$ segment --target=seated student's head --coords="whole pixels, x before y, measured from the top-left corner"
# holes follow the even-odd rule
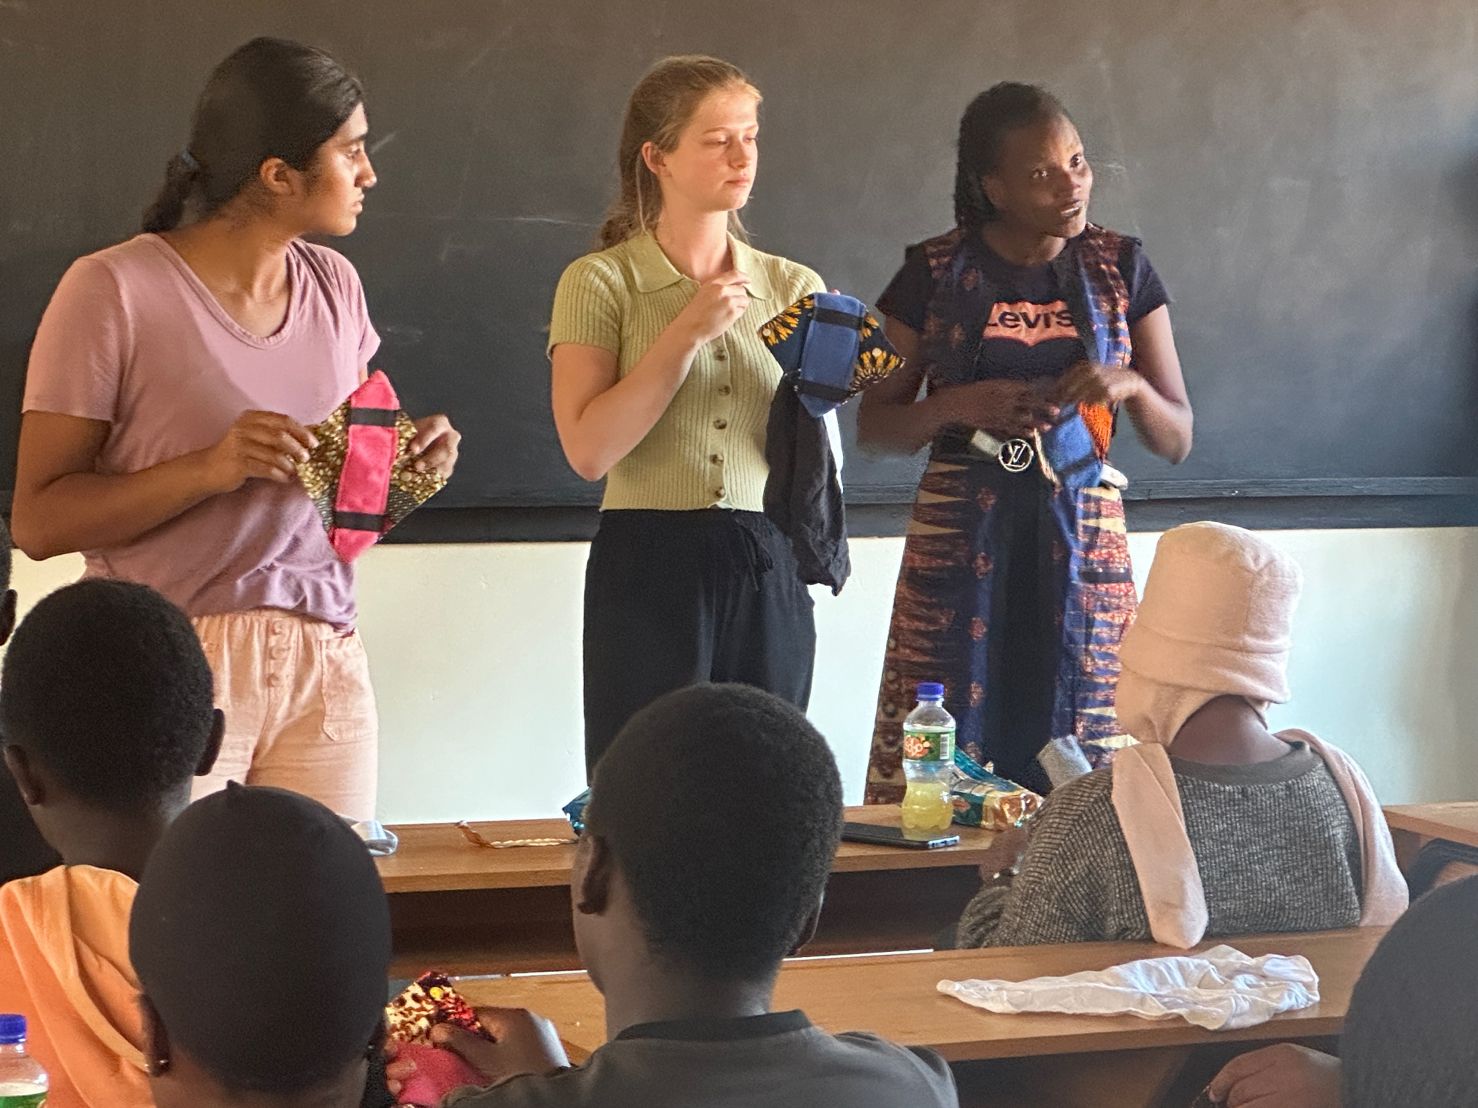
[[[0,725],[5,761],[38,829],[69,864],[87,863],[136,876],[160,832],[188,804],[192,777],[209,771],[219,747],[224,720],[213,705],[213,677],[191,624],[181,611],[145,585],[90,578],[46,596],[27,616],[8,646],[0,678]]]
[[[1291,699],[1287,671],[1294,617],[1302,581],[1298,564],[1271,543],[1246,529],[1202,521],[1171,529],[1159,540],[1138,614],[1122,640],[1116,706],[1119,724],[1141,742],[1171,745],[1191,718],[1211,707],[1263,722],[1269,705]]]
[[[1341,1044],[1345,1108],[1469,1108],[1478,1103],[1478,1070],[1471,1053],[1478,1030],[1478,876],[1440,887],[1417,901],[1392,927],[1360,975],[1351,1000]]]
[[[797,708],[766,692],[740,685],[701,685],[669,693],[633,716],[598,764],[574,872],[575,931],[583,962],[612,1005],[614,992],[655,985],[654,977],[665,974],[719,985],[770,986],[782,960],[812,936],[839,837],[842,818],[842,792],[835,761],[824,739]]]
[[[38,831],[4,761],[0,758],[0,842],[5,846],[0,852],[0,885],[12,880],[38,875],[61,863],[60,857]],[[12,546],[10,534],[4,520],[0,517],[0,646],[7,642],[14,629],[17,598],[11,584],[12,562]]]
[[[388,904],[372,858],[349,824],[316,801],[283,790],[233,785],[197,802],[176,820],[149,860],[135,900],[130,927],[130,954],[141,985],[151,1083],[158,1108],[249,1105],[255,1108],[357,1108],[365,1089],[367,1058],[380,1047],[391,945]]]

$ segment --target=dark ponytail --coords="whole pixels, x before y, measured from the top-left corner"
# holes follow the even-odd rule
[[[187,217],[204,218],[216,213],[254,180],[263,161],[276,156],[300,171],[307,170],[318,148],[330,138],[364,100],[361,82],[325,51],[286,40],[261,37],[246,43],[221,62],[212,73],[196,107],[188,146],[169,160],[163,188],[143,216],[143,231],[158,232],[174,229]]]
[[[182,220],[186,203],[199,177],[199,165],[187,161],[185,153],[178,153],[171,158],[167,166],[164,186],[145,213],[142,228],[146,232],[160,232],[170,230],[178,226]]]
[[[1053,119],[1069,119],[1065,107],[1051,94],[1037,86],[1004,81],[978,95],[967,108],[960,122],[954,204],[956,224],[975,231],[996,217],[996,211],[986,195],[982,178],[998,168],[1001,142],[1005,132]]]

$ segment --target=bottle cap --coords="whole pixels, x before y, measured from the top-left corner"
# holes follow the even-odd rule
[[[0,1014],[0,1045],[13,1045],[24,1043],[27,1037],[27,1024],[25,1015],[15,1014]]]
[[[917,687],[917,696],[919,700],[928,699],[943,699],[945,691],[944,687],[941,683],[931,682],[922,682]]]

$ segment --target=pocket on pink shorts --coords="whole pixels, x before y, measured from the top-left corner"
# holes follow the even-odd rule
[[[323,731],[330,741],[337,742],[361,738],[374,732],[377,726],[377,715],[366,652],[357,631],[320,640],[318,646],[321,678],[320,683],[323,706]]]

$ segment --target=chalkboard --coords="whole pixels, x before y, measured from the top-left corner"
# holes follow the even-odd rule
[[[544,343],[552,291],[563,266],[588,249],[614,183],[613,156],[625,95],[649,63],[668,52],[714,52],[745,67],[765,96],[760,177],[745,217],[757,246],[811,264],[834,286],[874,300],[912,242],[948,228],[957,117],[974,93],[1003,78],[1050,86],[1075,115],[1097,173],[1093,218],[1141,238],[1174,297],[1172,315],[1197,417],[1195,453],[1177,470],[1150,458],[1124,429],[1114,454],[1142,497],[1455,494],[1474,490],[1478,363],[1478,44],[1472,0],[1060,0],[930,0],[694,1],[294,0],[7,0],[0,7],[0,461],[10,475],[27,348],[50,292],[71,259],[132,234],[170,154],[184,142],[192,104],[211,66],[240,42],[263,32],[302,39],[331,49],[365,78],[378,183],[355,235],[336,243],[358,266],[384,346],[376,364],[390,373],[411,409],[448,411],[466,434],[462,466],[437,508],[476,512],[589,506],[599,494],[566,467],[551,424]],[[908,501],[920,460],[871,458],[850,450],[845,476],[854,503]]]

